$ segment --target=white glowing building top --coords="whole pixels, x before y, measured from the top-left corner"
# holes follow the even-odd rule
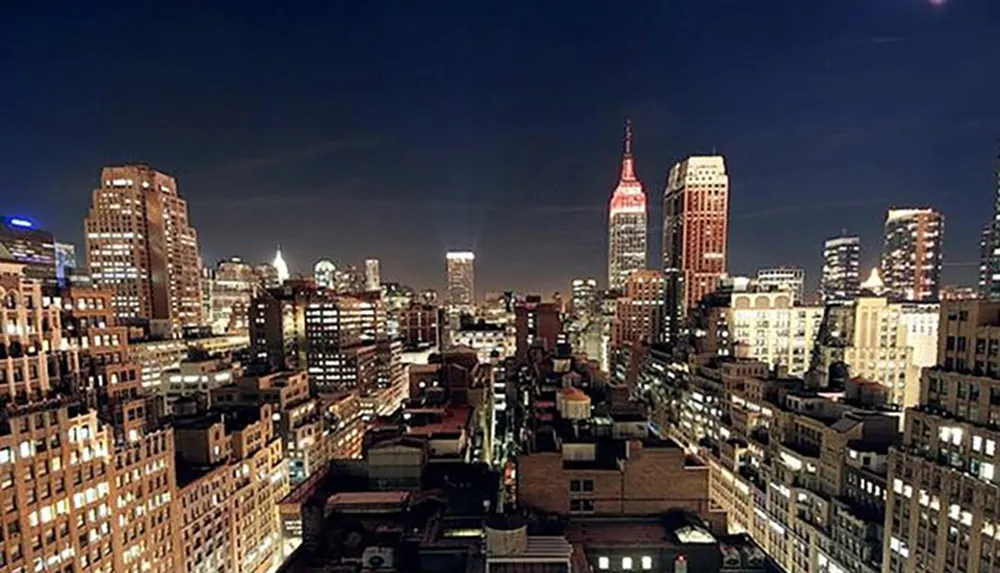
[[[272,263],[277,272],[278,283],[284,283],[290,276],[287,264],[283,258],[280,246],[279,246],[276,253],[273,263]]]
[[[878,268],[874,267],[869,276],[865,281],[861,283],[860,287],[862,291],[867,291],[876,295],[880,295],[884,293],[886,289],[885,288],[884,283],[880,276]]]
[[[632,152],[632,133],[631,122],[626,120],[624,149],[620,179],[617,187],[610,202],[609,224],[608,282],[611,289],[622,289],[631,272],[646,268],[647,258],[647,226],[646,199],[641,183],[637,178],[634,171],[634,160]]]

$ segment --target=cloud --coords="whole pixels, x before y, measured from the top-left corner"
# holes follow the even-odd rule
[[[861,43],[878,44],[884,44],[899,43],[907,41],[908,38],[901,36],[878,36],[876,37],[872,37],[864,38],[860,40]]]
[[[380,142],[376,136],[370,135],[359,135],[321,142],[304,147],[277,150],[268,154],[251,157],[245,157],[226,162],[216,167],[213,171],[228,174],[253,172],[258,170],[306,162],[351,150],[369,150],[378,146]]]
[[[863,199],[815,203],[783,205],[756,211],[745,211],[731,212],[730,220],[745,220],[760,219],[826,210],[873,206],[874,205],[886,205],[890,202],[883,198]]]

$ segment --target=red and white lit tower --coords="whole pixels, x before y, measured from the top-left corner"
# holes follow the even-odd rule
[[[632,150],[632,125],[630,120],[626,120],[624,147],[620,180],[610,202],[609,221],[609,243],[608,276],[609,288],[621,290],[632,272],[646,268],[647,258],[647,222],[646,199],[641,182],[636,178]]]

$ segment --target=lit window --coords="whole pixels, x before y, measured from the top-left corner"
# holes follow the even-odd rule
[[[627,570],[631,570],[633,565],[633,561],[631,557],[623,557],[622,560],[622,569]]]
[[[599,557],[598,562],[598,568],[601,570],[605,570],[609,569],[610,562],[608,557]]]
[[[642,569],[647,570],[652,570],[652,558],[649,556],[643,556],[641,559]]]

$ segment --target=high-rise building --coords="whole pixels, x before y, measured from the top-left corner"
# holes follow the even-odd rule
[[[884,242],[881,265],[881,275],[887,289],[893,296],[913,301],[935,300],[939,298],[944,224],[943,216],[932,208],[918,209],[890,209],[887,214],[884,229]]]
[[[57,266],[55,242],[51,233],[37,228],[33,222],[23,217],[2,217],[0,221],[0,261],[16,262],[24,265],[24,273],[26,277],[53,282],[57,275]]]
[[[995,174],[995,189],[993,195],[994,204],[993,209],[993,221],[984,227],[980,243],[980,265],[979,290],[981,298],[991,300],[1000,300],[1000,244],[997,239],[1000,235],[1000,157],[998,157]]]
[[[279,246],[272,264],[277,274],[277,280],[280,285],[290,278],[289,270],[287,264],[284,260],[280,246]]]
[[[56,278],[60,280],[66,280],[77,267],[76,247],[73,243],[55,242],[55,249]]]
[[[347,296],[314,296],[307,302],[304,313],[304,327],[306,354],[309,376],[314,388],[323,392],[335,392],[357,389],[364,395],[374,390],[376,381],[376,344],[378,337],[370,326],[375,319],[377,303]]]
[[[885,573],[918,573],[934,571],[992,572],[1000,569],[1000,510],[997,486],[1000,481],[1000,432],[996,423],[1000,420],[1000,319],[1000,303],[993,301],[945,301],[941,305],[938,361],[936,367],[923,369],[918,403],[905,412],[902,444],[890,449],[883,552],[886,562]]]
[[[523,300],[517,301],[514,306],[515,322],[515,348],[516,356],[522,360],[527,357],[529,348],[539,347],[549,351],[554,350],[556,345],[560,342],[562,333],[562,324],[558,306],[552,302],[543,302],[538,295],[529,295]]]
[[[981,232],[980,241],[980,257],[977,290],[980,298],[989,300],[993,289],[992,257],[993,245],[993,225],[991,224],[984,227]],[[1000,275],[996,278],[1000,281]]]
[[[919,379],[922,368],[933,366],[937,359],[937,343],[940,306],[934,302],[896,302],[886,297],[862,296],[857,299],[853,308],[853,323],[847,335],[846,344],[842,349],[844,363],[848,366],[851,376],[859,376],[888,388],[888,401],[901,406],[911,406],[915,404],[919,395]]]
[[[416,349],[439,346],[441,321],[439,308],[430,303],[414,302],[400,312],[399,329],[405,348]]]
[[[250,343],[253,359],[267,364],[276,369],[289,368],[304,368],[306,363],[305,320],[305,309],[310,299],[314,296],[316,288],[311,282],[301,281],[290,281],[279,288],[267,289],[259,293],[251,302],[249,316],[249,327]]]
[[[180,507],[177,501],[172,429],[160,426],[141,391],[138,365],[131,360],[126,328],[115,325],[110,293],[90,288],[44,289],[41,281],[23,276],[23,264],[0,264],[0,289],[6,310],[0,314],[0,334],[8,375],[0,386],[6,404],[0,443],[0,504],[6,509],[4,550],[0,568],[5,571],[67,571],[171,573],[180,568]]]
[[[860,238],[856,236],[849,236],[845,235],[828,239],[824,242],[824,260],[820,290],[824,301],[850,300],[856,297],[859,291],[860,283],[860,253],[861,245]]]
[[[173,177],[142,164],[106,167],[102,170],[100,187],[93,191],[92,204],[85,222],[86,258],[94,283],[113,292],[112,302],[117,316],[126,320],[148,320],[152,329],[179,333],[184,326],[202,326],[203,318],[200,282],[201,266],[196,233],[189,223],[186,201],[180,197]]]
[[[381,291],[380,264],[379,260],[374,258],[365,259],[365,290],[368,292],[374,292]]]
[[[617,348],[640,341],[648,344],[659,342],[663,334],[663,308],[665,300],[665,281],[661,272],[653,270],[640,270],[632,273],[625,284],[624,295],[617,300],[612,333],[612,345]]]
[[[778,267],[758,270],[756,280],[758,285],[764,290],[770,290],[790,292],[794,292],[794,300],[797,304],[802,302],[805,294],[805,271],[801,267],[787,266]]]
[[[238,257],[233,257],[227,260],[219,261],[215,269],[212,285],[212,294],[210,310],[210,324],[214,333],[218,334],[231,333],[247,333],[249,328],[249,309],[251,301],[261,287],[259,279],[253,268],[249,263]]]
[[[729,181],[723,156],[692,156],[677,164],[671,169],[663,199],[663,265],[667,288],[664,317],[667,340],[673,340],[679,331],[680,323],[705,295],[714,292],[721,276],[727,271],[727,252]]]
[[[647,222],[646,199],[641,182],[636,178],[632,145],[632,126],[630,121],[626,120],[624,146],[620,178],[610,202],[609,219],[608,283],[610,289],[621,289],[630,274],[636,270],[645,269],[647,264]]]
[[[330,289],[334,288],[335,282],[335,278],[337,269],[333,262],[327,259],[322,259],[315,264],[314,269],[314,278],[318,287],[326,289]]]
[[[598,286],[597,279],[593,278],[577,278],[572,281],[571,299],[572,311],[576,316],[591,316],[598,312],[600,293]]]
[[[461,307],[471,307],[475,302],[475,270],[474,266],[475,256],[473,252],[459,252],[451,251],[446,254],[447,270],[447,281],[448,301],[449,305]]]

